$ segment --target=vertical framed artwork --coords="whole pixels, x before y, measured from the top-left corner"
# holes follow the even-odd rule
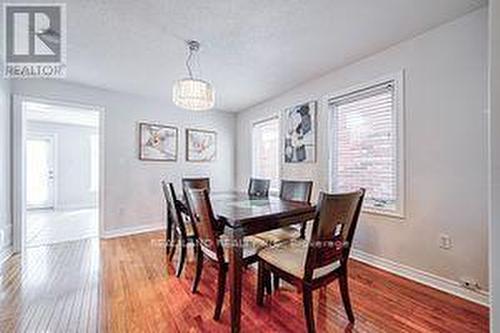
[[[143,123],[139,123],[139,139],[140,143],[139,152],[139,159],[146,161],[177,161],[178,149],[178,129],[175,127],[163,125],[147,123],[141,122]]]
[[[216,157],[217,149],[217,133],[214,131],[203,130],[193,129],[186,129],[186,160],[192,162],[207,162],[214,161]]]
[[[310,102],[295,106],[284,110],[283,119],[284,139],[283,137],[284,149],[284,163],[311,163],[316,161],[316,123],[317,101],[312,101]]]

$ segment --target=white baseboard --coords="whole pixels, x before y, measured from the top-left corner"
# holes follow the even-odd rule
[[[100,238],[107,239],[121,237],[126,236],[154,231],[161,230],[165,228],[165,223],[159,224],[154,224],[134,226],[116,229],[104,231]]]
[[[484,291],[475,291],[467,289],[461,286],[459,282],[445,278],[398,263],[353,248],[352,253],[352,258],[369,265],[392,273],[397,275],[420,283],[439,290],[465,299],[485,306],[489,306],[489,293]]]
[[[8,247],[1,249],[0,250],[0,264],[2,264],[14,254],[13,248],[12,246],[8,246]]]

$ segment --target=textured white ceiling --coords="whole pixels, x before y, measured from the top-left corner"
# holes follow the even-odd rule
[[[162,98],[171,98],[171,88],[173,81],[186,75],[184,64],[186,53],[184,39],[197,39],[203,44],[199,56],[201,71],[197,71],[203,78],[212,82],[216,90],[216,109],[239,111],[269,98],[329,71],[384,49],[391,45],[458,17],[485,4],[487,0],[140,0],[66,0],[68,31],[67,79],[89,85]],[[44,0],[40,3],[52,2]]]

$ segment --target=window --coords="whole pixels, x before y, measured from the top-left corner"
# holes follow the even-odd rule
[[[98,135],[91,135],[90,140],[90,191],[94,192],[98,192],[99,180],[99,139]]]
[[[269,179],[271,180],[271,188],[276,189],[278,188],[279,178],[279,121],[277,117],[254,123],[252,132],[253,142],[253,152],[252,159],[253,169],[252,171],[253,177]]]
[[[365,211],[369,211],[403,216],[403,191],[401,149],[401,128],[400,106],[398,94],[398,80],[390,80],[365,89],[359,90],[331,99],[329,103],[332,114],[332,128],[331,185],[333,191],[340,192],[348,191],[362,187],[366,189],[364,207]]]

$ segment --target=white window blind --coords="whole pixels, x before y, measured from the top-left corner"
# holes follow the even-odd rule
[[[395,99],[395,81],[390,81],[365,89],[356,91],[330,100],[330,106],[333,113],[332,135],[333,139],[331,183],[334,191],[343,192],[363,187],[367,190],[364,205],[365,210],[401,214],[401,194],[398,163],[399,154],[398,149],[398,116]]]
[[[253,138],[253,152],[252,156],[253,172],[253,177],[268,179],[271,179],[271,188],[277,188],[279,181],[279,121],[277,117],[254,123],[252,136]]]

